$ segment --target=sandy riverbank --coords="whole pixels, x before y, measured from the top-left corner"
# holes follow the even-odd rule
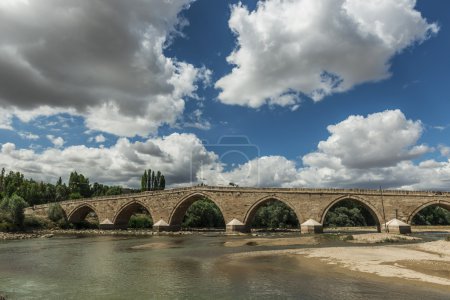
[[[293,256],[323,265],[329,265],[349,271],[366,273],[388,278],[403,279],[438,285],[450,288],[450,241],[443,240],[428,242],[418,242],[416,238],[389,234],[369,234],[355,235],[355,239],[347,242],[353,242],[386,243],[360,246],[340,246],[334,247],[328,246],[308,248],[248,252],[232,254],[227,257],[232,263],[237,263],[252,259],[276,255]],[[405,238],[410,238],[411,243],[401,244],[391,244],[396,238],[400,242],[405,242]]]

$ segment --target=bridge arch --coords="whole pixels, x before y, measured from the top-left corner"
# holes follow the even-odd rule
[[[93,212],[99,217],[98,213],[95,207],[92,205],[88,203],[85,202],[74,208],[69,214],[65,213],[67,214],[67,218],[70,223],[79,223],[83,221],[90,212]]]
[[[412,221],[415,215],[425,208],[431,206],[435,205],[446,209],[450,211],[450,201],[442,200],[431,200],[433,201],[429,201],[423,204],[418,207],[410,214],[409,215],[407,219],[407,223],[411,225],[412,223]]]
[[[221,207],[220,203],[215,200],[210,196],[204,193],[200,192],[195,192],[184,197],[178,202],[170,214],[169,221],[170,226],[181,226],[184,217],[187,211],[192,204],[197,201],[203,198],[206,198],[212,201],[219,209],[226,223],[227,220],[226,215],[223,208]]]
[[[322,212],[320,216],[320,223],[324,225],[327,214],[331,208],[337,204],[342,201],[347,200],[354,201],[364,206],[371,215],[375,221],[377,227],[377,231],[381,233],[381,225],[383,221],[383,217],[382,216],[377,210],[370,202],[359,196],[353,195],[345,195],[339,197],[335,199],[329,204],[325,208]],[[385,220],[388,221],[390,220]]]
[[[299,222],[300,225],[302,221],[304,221],[303,217],[300,212],[295,209],[294,205],[293,205],[288,201],[273,195],[269,195],[259,199],[246,211],[243,224],[244,223],[249,230],[251,226],[251,223],[253,220],[258,209],[268,202],[271,201],[278,201],[288,206],[294,213],[296,217]]]
[[[133,214],[142,210],[146,210],[152,219],[153,221],[153,215],[150,208],[144,203],[138,200],[134,199],[125,203],[118,209],[113,218],[112,222],[117,228],[121,227],[122,228],[126,228],[130,219]]]

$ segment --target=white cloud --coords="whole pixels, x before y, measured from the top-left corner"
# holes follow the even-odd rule
[[[105,139],[104,135],[100,134],[95,137],[95,141],[98,143],[102,143],[106,141],[106,137]]]
[[[137,135],[148,136],[164,124],[174,125],[183,112],[186,97],[196,98],[197,83],[207,83],[212,72],[203,67],[197,68],[192,65],[164,55],[163,50],[185,22],[178,17],[181,11],[189,6],[192,0],[170,1],[149,0],[74,2],[70,0],[55,1],[44,0],[17,2],[13,5],[0,4],[0,81],[4,83],[0,87],[0,128],[12,129],[11,120],[14,115],[25,123],[37,117],[66,113],[84,117],[86,125],[89,129],[130,137]]]
[[[422,42],[439,31],[438,25],[428,23],[415,8],[415,0],[382,0],[376,1],[354,0],[269,0],[258,2],[257,8],[252,12],[240,3],[232,7],[229,25],[237,37],[237,48],[227,57],[227,61],[234,66],[233,71],[216,82],[215,87],[221,89],[219,100],[224,103],[241,105],[256,108],[265,104],[287,106],[297,106],[303,94],[317,101],[330,94],[346,91],[361,83],[381,80],[389,77],[390,59],[409,46]]]
[[[12,123],[12,119],[13,115],[8,111],[0,107],[0,129],[13,130]]]
[[[297,170],[295,166],[295,162],[289,160],[281,156],[265,156],[251,160],[244,164],[240,165],[234,169],[228,172],[224,172],[223,169],[219,168],[204,172],[206,184],[211,185],[227,185],[230,183],[235,183],[241,186],[248,186],[252,187],[257,186],[281,186],[288,185],[297,177]]]
[[[446,156],[446,157],[450,158],[450,147],[442,145],[439,145],[438,148],[442,156]]]
[[[330,135],[326,140],[319,142],[317,150],[302,157],[303,167],[296,167],[300,163],[280,156],[269,156],[258,158],[244,164],[229,172],[224,172],[220,169],[213,170],[208,177],[213,179],[211,184],[227,185],[230,181],[242,186],[318,187],[369,188],[376,189],[381,186],[385,188],[412,189],[447,189],[450,181],[450,160],[442,162],[430,159],[414,163],[411,159],[420,159],[420,156],[433,150],[429,147],[417,143],[423,131],[423,124],[419,121],[407,120],[401,111],[397,110],[383,112],[371,114],[366,117],[358,116],[350,116],[345,120],[339,123],[328,127]],[[442,145],[439,149],[444,155],[448,149]]]
[[[202,164],[205,168],[216,168],[217,157],[214,153],[206,151],[200,140],[193,134],[172,134],[166,137],[148,139],[144,142],[131,142],[125,138],[120,138],[112,147],[88,147],[83,145],[75,146],[70,146],[64,149],[52,148],[39,152],[33,150],[19,149],[12,143],[6,143],[1,146],[0,157],[0,168],[23,172],[27,176],[39,180],[54,182],[61,176],[66,179],[70,172],[75,170],[87,176],[93,181],[109,184],[117,184],[134,187],[140,187],[140,177],[145,169],[161,170],[166,177],[167,181],[171,186],[186,185],[197,182],[197,174]],[[52,136],[53,140],[58,139]]]
[[[38,140],[39,138],[39,136],[35,134],[28,132],[19,132],[18,135],[24,139],[33,140]]]
[[[400,110],[388,110],[383,112],[371,114],[366,117],[360,116],[350,116],[345,120],[335,125],[331,125],[327,128],[331,135],[326,141],[321,141],[318,145],[318,151],[307,155],[303,159],[304,164],[309,165],[320,165],[322,160],[329,164],[333,161],[349,168],[358,168],[365,169],[373,167],[382,167],[394,165],[401,161],[413,159],[432,150],[424,144],[418,145],[416,143],[421,136],[423,131],[422,123],[418,121],[407,120]]]
[[[207,130],[211,128],[211,123],[203,118],[203,111],[199,109],[195,109],[195,110],[190,113],[191,114],[186,114],[185,121],[184,120],[180,126],[181,127],[190,127],[199,129],[203,130]]]
[[[65,141],[64,140],[62,137],[56,137],[52,135],[47,135],[47,138],[55,147],[60,148],[64,145]]]

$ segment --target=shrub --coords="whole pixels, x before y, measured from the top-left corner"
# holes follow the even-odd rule
[[[66,228],[63,226],[69,227],[71,226],[76,229],[97,229],[99,228],[99,224],[96,222],[91,222],[84,220],[79,222],[78,222],[71,225],[67,223],[65,224],[59,223],[59,226],[62,228]]]
[[[11,227],[18,229],[23,228],[24,218],[24,208],[29,205],[23,200],[23,198],[15,194],[10,197],[6,197],[1,201],[0,205],[0,209],[4,211],[3,216],[4,222],[10,222],[12,226]]]
[[[53,203],[55,204],[50,204],[48,210],[48,217],[51,221],[55,222],[59,222],[61,220],[66,220],[66,215],[63,209],[59,203]]]
[[[130,228],[148,228],[152,227],[153,223],[153,222],[150,216],[145,214],[134,214],[136,215],[132,215],[129,221],[128,226]]]
[[[24,221],[24,226],[25,228],[38,229],[46,229],[51,228],[54,226],[53,225],[50,221],[45,218],[40,217],[32,215],[26,215]]]

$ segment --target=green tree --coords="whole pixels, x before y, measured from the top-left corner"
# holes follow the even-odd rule
[[[450,211],[444,208],[437,206],[432,205],[425,208],[415,215],[412,221],[412,225],[450,225]]]
[[[293,228],[298,227],[299,223],[294,211],[291,208],[281,201],[273,200],[274,201],[269,201],[262,205],[256,212],[252,222],[252,228],[267,228],[271,229],[284,228]]]
[[[151,218],[148,214],[135,214],[130,217],[130,219],[128,225],[129,228],[151,228],[153,224],[153,222]]]
[[[141,191],[147,191],[147,185],[148,181],[147,170],[145,170],[143,176],[141,178]]]
[[[28,203],[25,202],[23,198],[15,194],[10,197],[5,197],[0,204],[0,210],[4,211],[9,218],[12,224],[15,227],[19,229],[23,228],[24,216],[24,208],[28,206]]]
[[[325,226],[336,227],[343,227],[366,226],[373,226],[377,224],[375,220],[368,209],[363,205],[357,202],[350,200],[343,200],[331,207],[326,216],[324,224]]]
[[[182,224],[182,228],[214,228],[216,227],[221,228],[225,227],[225,223],[222,214],[220,210],[214,202],[206,198],[203,198],[193,203],[188,209],[184,217]]]
[[[91,196],[91,189],[88,178],[81,174],[78,174],[76,171],[71,173],[69,177],[69,186],[70,194],[77,194],[77,193],[81,195],[81,198],[87,198]]]
[[[63,209],[59,203],[55,203],[50,205],[49,204],[48,213],[48,217],[51,221],[56,222],[67,221],[66,219],[66,215]]]
[[[164,176],[160,171],[155,172],[150,169],[144,171],[144,173],[141,177],[141,191],[147,191],[164,190],[165,188],[165,184],[166,184]]]
[[[118,186],[111,186],[113,187],[109,187],[106,192],[105,195],[120,195],[124,192],[123,191],[122,187]]]
[[[55,191],[55,201],[63,201],[68,199],[69,197],[69,190],[65,183],[61,185],[57,185]]]

